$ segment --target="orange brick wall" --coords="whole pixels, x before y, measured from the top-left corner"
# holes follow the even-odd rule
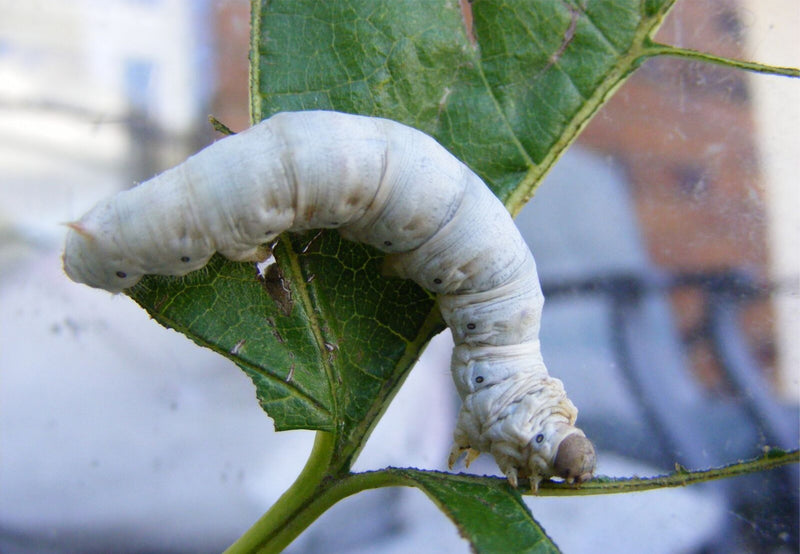
[[[627,172],[641,228],[652,260],[664,269],[698,271],[745,267],[763,278],[767,275],[766,209],[760,178],[748,81],[750,76],[743,71],[672,58],[661,58],[648,61],[619,91],[588,126],[579,142],[597,152],[612,156]],[[748,14],[741,12],[735,0],[695,0],[679,2],[656,37],[658,41],[736,58],[744,57],[743,46]],[[770,368],[775,363],[771,312],[768,301],[760,301],[747,308],[743,321],[750,343],[763,366]],[[682,331],[689,332],[702,324],[702,296],[693,291],[684,291],[674,294],[673,303]],[[699,375],[709,384],[718,384],[720,375],[709,345],[701,341],[694,345],[691,355]]]

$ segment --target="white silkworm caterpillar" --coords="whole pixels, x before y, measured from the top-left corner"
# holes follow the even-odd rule
[[[467,464],[480,452],[489,452],[515,487],[519,478],[530,478],[534,489],[542,479],[553,475],[580,482],[592,476],[596,460],[592,444],[574,424],[578,413],[558,379],[550,378],[542,359],[538,339],[543,300],[534,259],[506,209],[477,175],[426,134],[390,120],[320,111],[278,114],[239,134],[224,138],[175,167],[100,204],[69,227],[63,265],[70,279],[115,292],[131,287],[145,274],[182,275],[204,266],[215,251],[233,260],[261,261],[268,256],[264,247],[282,232],[336,227],[344,238],[369,244],[387,253],[386,267],[391,274],[411,279],[438,295],[439,306],[456,342],[450,367],[462,400],[450,465],[467,451]]]

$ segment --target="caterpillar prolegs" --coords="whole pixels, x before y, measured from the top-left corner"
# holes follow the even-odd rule
[[[172,169],[97,205],[69,229],[64,256],[64,271],[75,281],[115,292],[131,287],[145,274],[182,275],[204,266],[215,251],[233,260],[261,261],[267,256],[265,246],[282,232],[335,227],[344,238],[368,244],[387,253],[386,268],[391,274],[411,279],[438,295],[439,308],[456,341],[450,369],[463,402],[454,434],[455,443],[449,460],[451,467],[465,451],[468,463],[480,452],[490,452],[511,483],[527,477],[535,488],[543,477],[558,476],[578,483],[592,476],[595,463],[594,446],[574,424],[578,413],[558,379],[550,378],[542,359],[538,339],[543,300],[534,259],[505,208],[477,175],[426,134],[391,120],[321,111],[279,113],[242,133],[222,139]]]

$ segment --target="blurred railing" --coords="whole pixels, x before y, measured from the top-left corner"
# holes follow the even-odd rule
[[[800,440],[800,422],[797,405],[782,404],[750,349],[741,322],[742,313],[750,304],[784,292],[780,287],[761,281],[746,271],[734,270],[671,273],[653,270],[644,272],[600,275],[583,279],[543,282],[543,290],[548,302],[564,302],[588,296],[603,299],[607,305],[613,356],[620,377],[642,415],[647,437],[630,440],[638,431],[634,427],[616,426],[612,429],[598,421],[583,421],[592,435],[597,435],[599,448],[642,460],[660,467],[671,468],[677,463],[690,468],[701,468],[757,456],[764,447],[797,448]],[[765,537],[764,526],[728,524],[716,542],[704,551],[718,552],[755,543],[759,549],[798,544],[798,490],[800,479],[797,467],[788,467],[766,474],[725,482],[719,485],[733,514],[758,514],[758,519],[790,531],[791,537]],[[659,358],[662,353],[647,334],[652,325],[653,312],[646,307],[649,302],[667,302],[673,292],[691,288],[703,296],[703,312],[699,325],[683,334],[672,325],[670,352],[681,352],[683,364],[663,364]],[[697,341],[708,342],[725,379],[725,393],[707,390],[691,371],[688,352]]]

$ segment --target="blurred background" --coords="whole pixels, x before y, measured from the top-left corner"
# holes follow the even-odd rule
[[[206,118],[211,113],[236,131],[248,126],[247,69],[250,3],[244,0],[0,0],[0,481],[0,553],[119,552],[219,552],[245,531],[294,480],[310,449],[313,432],[276,433],[255,400],[252,383],[234,365],[153,322],[130,300],[70,283],[59,267],[65,222],[77,218],[99,199],[176,164],[215,138]],[[800,84],[795,81],[674,59],[649,60],[601,111],[558,165],[517,220],[536,256],[547,299],[542,338],[545,358],[581,410],[580,422],[599,446],[599,474],[624,476],[670,472],[676,463],[696,469],[760,455],[765,447],[797,448],[800,392],[800,139]],[[527,499],[535,517],[565,552],[798,552],[798,470],[794,467],[686,489],[604,497]],[[337,505],[290,547],[289,552],[466,552],[467,547],[448,520],[416,489],[388,489],[361,494]],[[391,465],[443,470],[458,404],[448,372],[451,343],[446,332],[432,343],[377,428],[355,470]],[[659,40],[727,56],[800,67],[800,5],[794,0],[680,0],[659,34]],[[487,456],[470,469],[477,473],[498,473]]]

